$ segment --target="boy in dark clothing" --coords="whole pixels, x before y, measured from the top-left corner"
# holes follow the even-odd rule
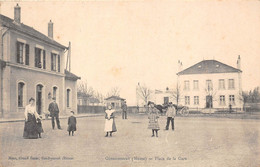
[[[71,115],[68,119],[68,129],[67,129],[69,133],[69,137],[72,131],[72,136],[74,136],[74,131],[76,131],[76,122],[77,124],[76,120],[76,116],[75,118],[74,113],[75,112],[71,111]]]
[[[36,122],[37,126],[36,124],[37,127],[37,131],[40,139],[41,137],[41,133],[43,133],[44,132],[42,126],[41,119],[41,115],[40,118],[37,118],[37,124]]]

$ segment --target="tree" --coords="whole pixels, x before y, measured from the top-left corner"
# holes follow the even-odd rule
[[[87,80],[83,80],[85,81],[79,81],[78,84],[78,89],[77,87],[78,91],[79,92],[84,93],[88,95],[89,97],[93,96],[94,92],[94,89],[90,86],[88,84]]]
[[[99,103],[103,103],[104,99],[104,98],[103,94],[97,91],[95,91],[93,96],[101,102]]]
[[[120,96],[120,88],[118,87],[112,87],[110,91],[107,93],[107,97],[116,96]]]
[[[180,85],[177,81],[177,84],[175,88],[172,92],[172,96],[176,101],[176,105],[178,106],[181,99],[181,90]]]
[[[145,85],[145,84],[141,86],[138,82],[137,93],[137,95],[143,100],[145,104],[147,104],[152,92],[152,90]]]

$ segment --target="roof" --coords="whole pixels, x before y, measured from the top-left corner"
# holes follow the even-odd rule
[[[88,98],[92,96],[84,92],[77,92],[77,96],[78,98],[82,97],[83,98]]]
[[[64,49],[68,48],[63,45],[50,38],[42,33],[38,31],[33,28],[22,23],[18,23],[14,22],[14,20],[10,18],[0,14],[0,24],[5,27],[15,30],[28,35],[43,41],[60,48]]]
[[[79,100],[79,98],[86,99],[90,102],[88,103],[100,103],[99,99],[92,97],[90,97],[92,96],[84,92],[77,92],[77,96]]]
[[[65,79],[70,80],[74,80],[75,81],[79,79],[81,79],[81,78],[74,74],[66,70],[64,70],[65,72]]]
[[[112,100],[110,99],[117,100],[126,100],[118,96],[111,96],[105,99],[106,100]]]
[[[202,74],[219,73],[231,73],[242,72],[241,70],[225,64],[215,60],[204,60],[200,62],[176,74],[179,75],[197,74]]]

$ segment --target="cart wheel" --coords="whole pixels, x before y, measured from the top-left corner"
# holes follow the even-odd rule
[[[183,112],[183,116],[188,116],[189,112],[189,111],[188,107],[186,107],[184,108],[182,114]]]

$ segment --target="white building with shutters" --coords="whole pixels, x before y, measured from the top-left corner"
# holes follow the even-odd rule
[[[60,110],[60,114],[67,114],[70,110],[77,111],[77,89],[76,84],[79,77],[78,77],[70,72],[65,70],[65,57],[64,52],[69,48],[57,42],[53,38],[53,24],[51,20],[46,27],[48,30],[48,36],[45,35],[31,27],[26,25],[21,22],[21,9],[18,5],[14,7],[14,20],[1,14],[0,17],[1,43],[0,70],[1,79],[0,84],[0,102],[1,117],[23,117],[23,113],[26,105],[28,104],[28,100],[32,97],[36,99],[37,111],[40,115],[47,111],[48,107],[52,97],[56,97]]]
[[[242,110],[243,106],[242,94],[241,63],[240,55],[237,60],[237,68],[230,66],[215,60],[204,60],[196,64],[177,73],[178,79],[178,84],[180,92],[180,104],[187,106],[191,108],[208,108],[223,109],[227,109],[231,106],[238,110]]]

